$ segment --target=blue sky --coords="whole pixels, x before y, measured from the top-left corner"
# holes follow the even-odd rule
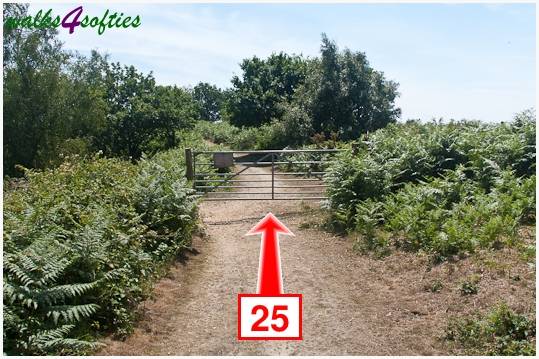
[[[142,25],[136,29],[110,29],[99,37],[95,30],[78,28],[70,36],[65,29],[60,29],[60,37],[66,47],[87,54],[92,48],[108,53],[113,61],[134,65],[143,72],[152,71],[158,83],[188,86],[203,80],[227,88],[233,74],[239,74],[238,63],[244,58],[254,56],[265,57],[274,52],[282,51],[317,57],[320,44],[320,35],[323,31],[341,47],[365,52],[373,67],[385,73],[387,78],[400,82],[401,95],[397,103],[402,109],[402,119],[419,118],[427,120],[433,118],[478,119],[484,121],[502,121],[511,119],[514,113],[535,106],[536,84],[535,53],[535,4],[250,4],[117,4],[106,5],[84,4],[84,13],[96,16],[103,15],[105,8],[131,15],[142,15]],[[80,4],[33,4],[30,9],[31,14],[50,7],[61,16]]]

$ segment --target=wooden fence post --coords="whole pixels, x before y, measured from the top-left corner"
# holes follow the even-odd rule
[[[186,148],[185,151],[186,174],[186,178],[190,181],[194,181],[194,177],[193,160],[192,151],[190,148]]]

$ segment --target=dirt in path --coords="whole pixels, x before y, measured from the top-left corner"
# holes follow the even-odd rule
[[[447,353],[444,342],[440,340],[447,319],[451,314],[463,312],[506,295],[505,291],[484,292],[472,299],[462,298],[454,287],[465,270],[450,264],[429,271],[426,259],[416,255],[397,253],[382,261],[359,255],[353,251],[351,241],[316,229],[308,229],[304,224],[318,221],[315,202],[305,203],[298,201],[221,201],[201,203],[201,217],[206,226],[207,237],[194,239],[193,245],[198,254],[190,253],[187,261],[172,268],[168,276],[156,285],[154,298],[145,303],[144,316],[133,334],[125,341],[107,340],[101,355],[395,355],[411,354],[432,355]],[[236,337],[237,329],[237,293],[255,293],[260,239],[243,236],[270,210],[295,233],[296,237],[283,237],[280,244],[285,293],[303,293],[303,341],[238,341]],[[442,279],[446,286],[440,294],[424,290],[434,276]],[[529,295],[530,288],[520,286],[509,291],[513,296]]]

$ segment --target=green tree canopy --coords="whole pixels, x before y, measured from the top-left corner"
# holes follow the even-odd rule
[[[4,101],[3,111],[4,141],[4,169],[7,174],[16,174],[15,164],[27,167],[46,167],[60,162],[62,155],[69,152],[70,143],[79,147],[86,148],[88,144],[87,138],[95,135],[103,123],[106,108],[98,89],[93,88],[77,73],[83,66],[83,60],[63,50],[60,43],[56,38],[56,31],[49,29],[26,30],[20,29],[9,29],[4,27],[3,91]],[[4,16],[24,16],[27,12],[27,6],[19,4],[4,4]]]
[[[61,163],[65,155],[80,154],[101,150],[107,155],[138,159],[143,152],[167,148],[176,145],[175,132],[179,129],[191,126],[199,116],[197,105],[189,91],[176,87],[156,85],[152,74],[143,74],[134,67],[109,62],[107,56],[94,51],[87,57],[64,50],[57,38],[56,30],[46,29],[12,29],[4,26],[3,48],[5,52],[3,62],[4,170],[7,175],[20,175],[15,166],[21,165],[27,168],[45,168]],[[21,17],[27,15],[28,6],[21,4],[4,4],[4,16]]]
[[[329,40],[323,33],[320,58],[313,62],[311,70],[302,88],[298,90],[295,100],[300,104],[312,119],[313,128],[318,133],[336,133],[340,139],[346,140],[356,138],[362,133],[384,127],[388,124],[394,122],[400,115],[400,109],[395,107],[394,101],[398,95],[396,82],[386,80],[382,72],[374,70],[370,65],[364,53],[360,52],[353,52],[347,49],[340,52],[334,42]]]
[[[211,121],[213,122],[221,120],[221,112],[225,97],[225,93],[215,86],[208,83],[201,82],[195,86],[192,91],[193,97],[198,104],[200,117],[203,120]]]
[[[94,51],[87,57],[63,49],[53,29],[13,29],[5,27],[3,40],[4,152],[4,169],[7,174],[17,174],[16,165],[32,168],[42,168],[59,164],[65,155],[82,154],[100,150],[107,155],[137,159],[145,152],[151,152],[176,146],[176,130],[190,127],[199,119],[214,121],[224,119],[237,126],[267,126],[274,129],[264,135],[276,146],[282,143],[296,145],[308,143],[313,135],[318,134],[317,138],[332,137],[347,140],[357,138],[362,133],[383,127],[397,119],[401,112],[395,105],[398,84],[385,79],[383,73],[372,69],[363,52],[339,51],[336,45],[323,34],[320,57],[312,59],[283,53],[273,54],[266,59],[255,57],[243,60],[241,64],[241,75],[232,77],[232,88],[222,90],[208,83],[199,83],[191,91],[174,86],[158,86],[152,74],[145,74],[132,67],[110,62],[107,56]],[[28,6],[21,4],[4,4],[4,16],[22,17],[27,14]]]
[[[159,149],[168,148],[176,145],[175,131],[181,128],[187,128],[192,126],[198,117],[198,107],[190,93],[186,90],[173,86],[156,86],[154,77],[151,73],[147,75],[137,71],[133,66],[123,66],[118,63],[114,63],[106,66],[104,81],[106,88],[106,99],[109,106],[109,113],[107,117],[107,124],[99,139],[99,147],[111,155],[119,155],[137,160],[146,148],[151,149]]]
[[[301,118],[306,119],[308,126],[304,128],[303,135],[319,133],[327,137],[335,136],[342,140],[357,138],[362,133],[380,128],[395,121],[400,115],[400,110],[395,106],[398,84],[393,81],[386,80],[383,73],[375,70],[371,67],[364,53],[348,50],[340,51],[335,43],[322,33],[320,57],[312,59],[306,59],[300,56],[293,56],[282,53],[272,55],[266,59],[253,58],[244,60],[240,65],[242,72],[241,77],[234,76],[226,108],[227,116],[232,124],[239,126],[259,126],[274,121],[290,122],[291,116],[286,114],[287,110],[294,109],[296,115],[301,112]],[[281,123],[282,127],[288,127],[287,123]]]
[[[227,111],[231,123],[240,126],[257,126],[268,122],[273,118],[282,117],[282,112],[278,104],[284,101],[290,101],[296,89],[305,80],[308,61],[299,56],[280,53],[273,54],[265,60],[255,57],[243,60],[240,66],[243,73],[241,78],[237,76],[232,77],[233,88],[227,103]]]

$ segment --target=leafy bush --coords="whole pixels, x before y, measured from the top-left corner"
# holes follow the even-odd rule
[[[535,122],[525,115],[510,124],[481,124],[473,122],[419,124],[415,122],[391,126],[364,137],[360,143],[358,155],[347,151],[340,153],[325,178],[328,185],[329,204],[333,214],[332,222],[339,221],[350,231],[355,229],[364,233],[357,246],[367,248],[385,246],[391,243],[409,250],[424,250],[433,254],[436,260],[444,260],[450,256],[482,248],[493,248],[514,242],[519,225],[535,221]],[[372,228],[372,223],[377,223],[377,229]],[[387,233],[391,233],[390,240],[387,240]]]
[[[239,150],[244,150],[259,149],[258,143],[262,140],[259,138],[263,136],[264,127],[256,128],[258,127],[251,127],[249,128],[242,128],[241,130],[230,143],[228,147]]]
[[[224,121],[213,123],[205,121],[198,121],[194,131],[201,134],[204,139],[216,144],[224,144],[231,148],[238,150],[252,150],[281,149],[287,147],[299,147],[310,142],[313,131],[309,117],[302,110],[295,106],[289,105],[281,105],[280,107],[283,114],[282,119],[274,119],[270,122],[262,124],[258,127],[247,127],[239,128]]]
[[[372,243],[390,243],[382,236],[378,242],[371,237],[376,233],[371,223],[378,223],[380,229],[391,234],[390,238],[396,246],[409,250],[424,250],[433,254],[435,259],[439,261],[463,252],[471,252],[478,248],[496,248],[504,244],[512,244],[516,237],[519,225],[535,214],[535,175],[525,179],[517,179],[509,172],[504,172],[490,192],[484,190],[473,181],[462,178],[464,171],[449,171],[444,177],[417,184],[406,184],[404,188],[386,196],[384,201],[376,201],[368,199],[357,204],[353,221],[360,232],[369,228],[364,238]]]
[[[257,150],[278,149],[282,149],[288,145],[292,145],[290,131],[291,131],[283,121],[277,120],[273,120],[271,123],[264,124],[259,127],[245,127],[238,130],[233,137],[230,138],[226,144],[231,148],[239,150]]]
[[[359,159],[348,150],[339,154],[332,166],[328,169],[328,174],[324,177],[327,184],[327,191],[331,207],[340,216],[346,227],[351,228],[355,226],[354,219],[357,206],[359,202],[371,198],[375,199],[383,196],[390,181],[390,174],[384,171],[382,166],[370,158]]]
[[[480,276],[476,275],[475,275],[468,278],[461,283],[460,287],[460,291],[462,295],[473,295],[478,293],[479,289]]]
[[[446,339],[458,343],[465,350],[467,354],[476,355],[535,355],[536,351],[535,346],[535,336],[536,332],[535,321],[523,315],[514,313],[507,305],[501,304],[492,310],[488,315],[455,319],[450,322],[446,330]]]
[[[195,124],[194,132],[200,133],[203,138],[216,144],[231,144],[240,131],[240,129],[224,121],[217,122],[199,121]]]
[[[151,285],[165,264],[189,243],[196,219],[196,201],[182,174],[183,166],[177,162],[171,162],[143,159],[138,166],[121,160],[97,158],[89,159],[71,159],[56,169],[42,172],[26,171],[26,186],[4,193],[4,351],[9,354],[81,354],[97,346],[92,339],[99,332],[112,331],[121,336],[131,332],[136,305],[148,295]]]
[[[299,148],[307,144],[311,143],[311,137],[314,133],[311,119],[306,112],[296,105],[288,104],[281,104],[279,107],[283,114],[281,118],[277,119],[273,119],[270,123],[264,124],[257,129],[259,129],[257,138],[256,149],[282,149],[286,147],[291,148]]]
[[[343,154],[328,177],[331,186],[329,193],[334,207],[346,210],[352,209],[349,214],[353,216],[357,201],[372,197],[377,199],[402,187],[407,183],[415,183],[439,176],[447,171],[456,169],[459,164],[468,168],[467,176],[480,182],[487,191],[490,183],[485,182],[493,179],[500,170],[513,170],[516,176],[529,176],[535,173],[535,119],[526,117],[512,123],[500,124],[487,124],[465,121],[446,124],[436,123],[421,124],[413,121],[403,124],[394,124],[364,137],[358,144],[360,150],[357,155]]]
[[[433,293],[435,293],[440,292],[443,288],[444,286],[441,280],[437,279],[431,283],[427,285],[424,286],[425,291],[429,291]]]
[[[358,203],[356,211],[356,230],[362,235],[353,246],[363,252],[368,251],[375,251],[379,257],[387,254],[388,241],[386,236],[381,233],[377,233],[377,226],[384,221],[382,209],[383,209],[383,205],[379,202],[375,202],[369,199],[363,202]]]

